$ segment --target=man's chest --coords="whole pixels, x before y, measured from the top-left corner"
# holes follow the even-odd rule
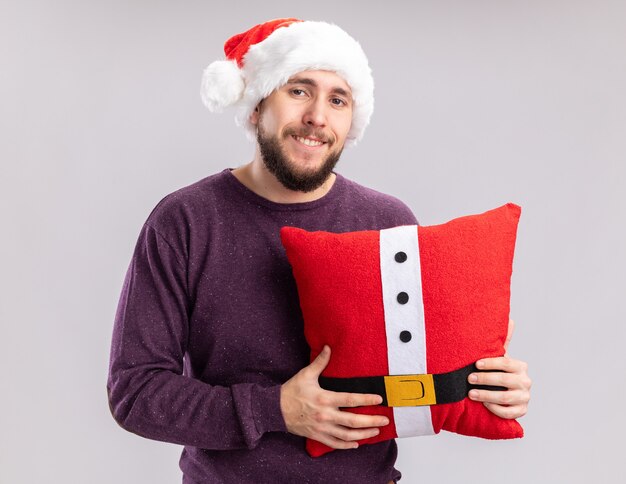
[[[222,238],[219,244],[214,244],[201,261],[202,267],[194,292],[194,298],[191,312],[188,351],[198,377],[222,384],[231,384],[241,381],[255,381],[264,382],[287,379],[308,362],[308,347],[304,339],[302,319],[295,282],[279,238],[259,233],[256,238]]]

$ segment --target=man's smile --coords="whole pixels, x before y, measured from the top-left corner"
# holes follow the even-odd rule
[[[310,137],[304,137],[300,136],[292,135],[292,139],[293,138],[300,143],[306,146],[311,147],[317,147],[326,144],[325,142],[316,138]]]

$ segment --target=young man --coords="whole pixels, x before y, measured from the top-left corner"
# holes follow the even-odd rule
[[[278,235],[284,225],[337,232],[380,229],[418,223],[409,209],[396,199],[355,184],[333,171],[345,144],[360,139],[373,110],[373,83],[366,58],[358,43],[338,27],[326,23],[281,19],[257,26],[228,40],[225,46],[227,60],[213,63],[204,72],[202,94],[205,104],[214,111],[233,104],[239,108],[238,119],[257,143],[253,161],[236,169],[226,169],[166,196],[153,210],[142,228],[122,291],[113,334],[108,391],[112,414],[121,427],[145,437],[185,445],[180,461],[184,483],[342,482],[385,483],[401,478],[393,466],[398,450],[394,440],[359,447],[355,441],[378,434],[378,427],[388,424],[386,417],[354,414],[339,409],[380,403],[380,396],[329,392],[320,388],[317,379],[332,355],[328,348],[310,365],[295,283]],[[505,372],[481,374],[478,383],[507,386],[507,392],[482,392],[475,398],[506,419],[525,414],[530,384],[523,362],[504,357],[486,360],[486,368]],[[304,437],[313,438],[339,450],[313,460],[304,450]]]

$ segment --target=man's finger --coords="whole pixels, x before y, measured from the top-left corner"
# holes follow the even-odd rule
[[[528,393],[520,390],[496,391],[472,389],[469,393],[469,399],[476,401],[509,406],[524,404],[528,404]]]
[[[312,370],[316,377],[318,377],[326,367],[330,360],[330,355],[331,351],[329,345],[324,345],[323,349],[318,355],[308,366],[309,369]]]
[[[509,389],[520,389],[524,387],[521,380],[517,375],[501,372],[479,372],[470,374],[468,378],[468,383],[475,385],[484,385],[505,387]]]
[[[376,428],[352,429],[337,425],[330,428],[329,434],[343,441],[353,441],[362,440],[373,437],[379,434],[380,430]]]
[[[510,373],[522,372],[526,371],[526,363],[524,362],[507,357],[496,357],[494,358],[485,358],[477,361],[476,364],[477,368],[481,370],[498,370]]]
[[[380,395],[372,394],[349,393],[341,392],[328,392],[331,394],[330,398],[332,406],[338,407],[349,408],[362,406],[379,405],[383,400]]]
[[[487,409],[496,415],[502,418],[508,419],[512,419],[519,418],[525,415],[527,411],[527,405],[524,404],[520,405],[508,406],[504,406],[497,404],[485,402],[484,404]]]
[[[368,415],[358,414],[347,411],[338,410],[334,415],[333,420],[334,423],[349,428],[358,428],[381,427],[389,424],[389,420],[387,417],[380,415]]]
[[[509,321],[507,334],[504,345],[505,355],[508,350],[508,346],[513,334],[515,326],[515,323],[513,319],[509,318]]]

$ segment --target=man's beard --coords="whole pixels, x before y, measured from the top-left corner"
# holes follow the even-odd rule
[[[257,133],[257,140],[264,163],[267,168],[278,180],[282,185],[288,189],[307,193],[313,191],[318,188],[328,179],[339,160],[343,148],[332,151],[327,155],[319,169],[302,173],[297,171],[282,149],[279,140],[277,136],[266,136],[262,131],[261,125],[259,122]],[[313,133],[304,134],[300,134],[287,130],[284,135],[289,136],[296,135],[303,136],[309,136]],[[330,143],[332,140],[324,140]]]

